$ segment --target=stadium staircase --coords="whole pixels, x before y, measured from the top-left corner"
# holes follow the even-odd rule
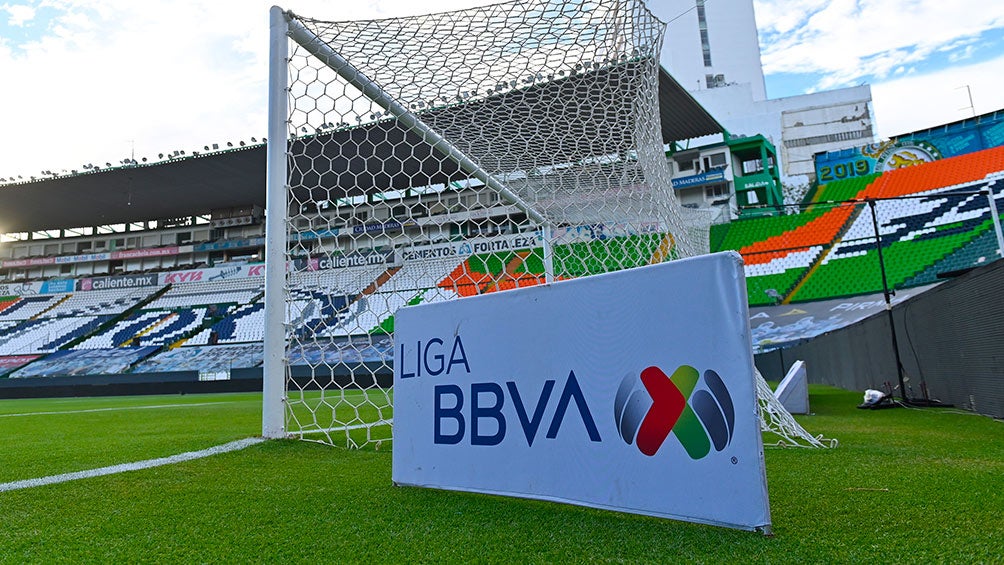
[[[824,247],[807,269],[801,273],[793,285],[789,287],[781,294],[782,298],[779,303],[786,304],[790,304],[792,297],[797,295],[806,281],[810,279],[825,262],[830,253],[834,247],[834,242],[841,240],[863,211],[863,207],[857,206],[850,207],[852,211],[830,243]]]
[[[53,311],[57,309],[71,298],[72,294],[66,294],[60,299],[55,302],[50,306],[31,317],[30,320],[38,319],[44,317],[48,313]]]

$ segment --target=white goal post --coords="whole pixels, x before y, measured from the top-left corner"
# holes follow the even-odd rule
[[[681,207],[673,190],[659,113],[659,52],[665,27],[639,0],[591,0],[575,3],[535,0],[503,3],[446,13],[378,20],[331,22],[301,17],[277,7],[271,9],[267,186],[263,435],[268,438],[293,437],[352,447],[380,446],[391,439],[394,313],[402,306],[448,300],[630,268],[708,252],[708,215]]]

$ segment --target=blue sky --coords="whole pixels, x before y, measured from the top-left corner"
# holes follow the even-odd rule
[[[265,136],[268,0],[0,0],[0,177],[37,174],[44,169],[78,169],[86,163],[116,163],[132,155],[156,157],[157,153]],[[961,0],[754,0],[769,96],[778,97],[865,83],[871,84],[878,135],[890,136],[1004,108],[1004,2]],[[468,7],[483,0],[384,0],[334,3],[327,0],[287,0],[282,6],[323,19],[370,19]]]

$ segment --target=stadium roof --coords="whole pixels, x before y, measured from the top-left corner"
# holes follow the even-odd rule
[[[206,214],[215,209],[265,204],[265,146],[261,144],[225,151],[31,182],[0,186],[0,233],[20,232],[123,223]],[[411,135],[398,128],[392,119],[352,128],[322,133],[293,141],[307,146],[294,149],[294,153],[317,154],[323,152],[326,159],[331,159],[333,170],[347,171],[355,186],[377,186],[385,190],[445,181],[462,176],[459,171],[432,155],[431,147],[421,151],[415,139],[405,154],[395,154],[395,149],[407,146],[393,141]],[[724,133],[724,128],[663,69],[660,73],[659,90],[662,135],[665,143]],[[580,76],[532,87],[540,97],[568,95],[565,85],[584,78]],[[587,133],[575,139],[576,146],[550,148],[555,159],[589,150]],[[507,93],[481,101],[435,110],[443,113],[476,111],[477,104],[504,104]],[[372,172],[378,162],[382,165],[388,162],[398,162],[401,174],[375,177]],[[318,179],[326,186],[341,186],[343,172]],[[498,123],[496,131],[522,128],[518,122]],[[615,73],[610,73],[610,84],[620,84]],[[346,148],[354,148],[354,154],[347,153]]]

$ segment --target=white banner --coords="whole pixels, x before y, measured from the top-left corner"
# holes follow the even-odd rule
[[[762,444],[757,411],[742,257],[730,252],[529,288],[404,308],[396,314],[393,480],[399,484],[529,497],[746,529],[769,528],[770,521]]]

